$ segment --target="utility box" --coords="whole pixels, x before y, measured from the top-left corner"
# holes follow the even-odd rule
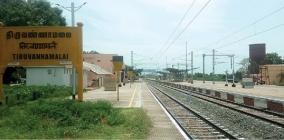
[[[241,84],[242,84],[242,88],[254,88],[254,85],[253,78],[243,78]]]
[[[116,91],[116,79],[112,77],[105,77],[103,83],[104,81],[103,85],[104,83],[104,90],[107,91]]]

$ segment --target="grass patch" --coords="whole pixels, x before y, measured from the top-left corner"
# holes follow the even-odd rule
[[[44,86],[26,86],[22,85],[12,86],[5,85],[4,88],[4,89],[6,104],[9,106],[26,103],[26,102],[36,100],[40,98],[52,98],[56,97],[58,98],[63,97],[70,96],[72,92],[71,87],[61,86],[50,86],[52,85]]]
[[[284,82],[280,83],[279,82],[278,86],[284,86]]]
[[[116,139],[145,139],[148,135],[151,124],[150,120],[142,109],[130,109],[114,108],[108,101],[86,102],[79,102],[65,99],[39,99],[41,100],[29,102],[20,106],[9,107],[5,106],[0,107],[0,136],[4,139],[31,139],[35,138],[39,139],[52,138],[81,138]]]

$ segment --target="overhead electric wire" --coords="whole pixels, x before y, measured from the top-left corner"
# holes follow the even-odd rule
[[[228,46],[231,45],[235,44],[244,40],[248,39],[252,37],[257,36],[259,35],[270,31],[281,27],[284,26],[284,23],[280,24],[279,24],[265,30],[260,31],[249,35],[239,39],[235,41],[233,41],[229,43],[222,45],[219,47],[215,49],[218,49],[223,48]]]
[[[217,44],[223,40],[224,40],[233,36],[252,26],[253,26],[258,23],[266,19],[283,10],[284,8],[284,6],[281,7],[267,14],[262,17],[261,17],[249,24],[244,26],[237,30],[233,32],[228,34],[221,38],[217,41],[209,45],[208,45],[205,47],[198,49],[201,50],[205,49],[207,48],[211,46],[212,46],[212,44]]]
[[[187,29],[197,18],[209,4],[212,0],[208,0],[205,4],[198,12],[192,19],[192,21],[191,19],[189,23],[188,21],[188,23],[185,27],[176,37],[168,46],[165,51],[161,52],[159,57],[160,57],[173,45],[176,41]]]
[[[193,2],[191,3],[182,17],[179,22],[169,36],[166,41],[160,49],[159,49],[158,53],[163,50],[163,49],[169,42],[173,36],[177,31],[180,26],[181,25],[188,14],[190,10],[191,10],[194,5],[196,1],[197,0],[193,0]]]
[[[149,56],[142,55],[134,52],[133,54],[137,57],[149,58]]]

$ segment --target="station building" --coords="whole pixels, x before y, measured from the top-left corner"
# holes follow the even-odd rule
[[[283,84],[284,82],[284,64],[279,64],[275,65],[264,65],[260,66],[260,76],[263,82],[268,85],[276,85]]]
[[[113,64],[112,60],[113,56],[119,56],[116,54],[105,54],[89,53],[85,53],[87,54],[83,54],[83,60],[88,63],[97,65],[109,72],[112,73],[113,73]]]
[[[102,87],[105,79],[109,77],[112,77],[112,73],[95,64],[87,63],[88,62],[83,62],[84,68],[84,83],[86,82],[89,88],[90,87]]]
[[[51,85],[68,86],[72,86],[72,70],[71,68],[61,67],[27,67],[26,70],[26,85]],[[102,86],[103,80],[105,76],[111,75],[111,73],[105,70],[99,66],[94,64],[86,63],[88,62],[83,62],[83,78],[84,88],[93,87],[98,87]]]
[[[109,54],[91,53],[87,53],[83,54],[83,59],[84,61],[98,66],[110,73],[112,74],[110,76],[110,74],[102,76],[99,77],[91,73],[88,74],[88,77],[92,79],[97,79],[95,83],[96,84],[104,87],[104,90],[108,91],[112,91],[116,90],[116,84],[114,71],[113,56],[119,56],[116,54]]]

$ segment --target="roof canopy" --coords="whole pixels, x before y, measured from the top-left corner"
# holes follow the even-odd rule
[[[99,75],[110,75],[113,74],[109,72],[97,65],[88,63],[87,62],[83,62],[83,69],[86,70],[91,71]]]

